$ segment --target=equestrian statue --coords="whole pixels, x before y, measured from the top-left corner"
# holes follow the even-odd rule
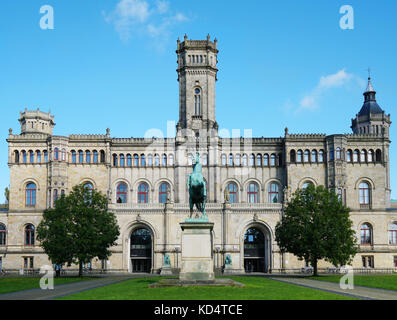
[[[206,199],[207,198],[206,191],[206,184],[203,178],[202,171],[202,166],[200,162],[200,158],[199,154],[196,154],[195,162],[193,165],[193,173],[188,175],[187,184],[189,191],[190,218],[192,219],[194,204],[198,210],[198,211],[202,213],[200,220],[209,221],[205,211]],[[198,219],[199,217],[198,213],[196,213],[195,219]]]

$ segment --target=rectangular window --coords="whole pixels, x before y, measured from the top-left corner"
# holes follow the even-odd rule
[[[24,257],[24,269],[30,269],[28,268],[32,269],[34,268],[34,264],[33,257]]]
[[[397,243],[397,230],[390,230],[389,233],[389,244],[391,244],[396,245]]]
[[[362,256],[362,264],[364,268],[374,268],[374,257],[372,256]]]

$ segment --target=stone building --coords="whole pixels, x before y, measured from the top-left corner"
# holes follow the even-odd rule
[[[290,254],[281,254],[275,240],[275,227],[282,214],[284,204],[297,188],[305,188],[308,184],[323,185],[335,190],[340,198],[350,209],[360,249],[353,262],[355,268],[397,268],[397,211],[390,209],[389,137],[390,115],[386,115],[376,102],[375,93],[369,78],[363,106],[352,122],[353,134],[291,134],[286,127],[283,138],[261,138],[243,137],[226,139],[219,137],[215,111],[215,86],[217,79],[217,40],[188,40],[185,35],[184,42],[177,41],[179,96],[179,119],[175,138],[111,138],[109,128],[105,134],[54,136],[54,116],[47,112],[26,110],[20,114],[21,133],[15,135],[10,128],[8,139],[8,163],[10,170],[10,196],[8,212],[0,212],[0,263],[4,269],[38,268],[50,262],[35,237],[35,229],[39,223],[44,209],[53,206],[60,194],[68,194],[74,185],[82,184],[100,191],[109,197],[109,209],[116,214],[121,233],[108,261],[93,260],[90,266],[95,269],[130,272],[157,272],[161,270],[165,253],[169,256],[172,269],[177,270],[181,263],[181,232],[179,224],[189,215],[188,202],[187,175],[191,173],[194,155],[199,152],[207,185],[207,211],[210,221],[214,222],[213,241],[213,253],[215,268],[222,268],[226,256],[231,259],[230,272],[266,272],[305,267],[305,262]],[[327,263],[321,262],[320,267],[329,267]]]

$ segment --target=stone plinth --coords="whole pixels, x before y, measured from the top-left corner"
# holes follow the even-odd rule
[[[187,222],[180,223],[182,231],[182,264],[179,279],[182,281],[215,281],[212,246],[213,241],[212,237],[213,223],[199,221],[195,222],[191,220]]]

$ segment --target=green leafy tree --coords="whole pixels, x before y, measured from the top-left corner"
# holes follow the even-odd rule
[[[9,196],[10,194],[9,189],[10,188],[6,187],[4,192],[5,200],[6,198],[6,203],[9,204]]]
[[[300,260],[304,260],[310,263],[314,270],[314,275],[318,275],[317,265],[319,260],[323,259],[335,265],[344,265],[350,263],[357,252],[356,238],[349,215],[350,209],[344,206],[335,193],[322,186],[316,187],[310,185],[305,189],[299,189],[294,193],[293,198],[287,205],[281,221],[277,224],[275,232],[276,236],[276,240],[282,252],[290,252],[297,256]]]
[[[37,237],[46,253],[53,263],[61,265],[74,263],[79,265],[79,276],[82,276],[82,267],[84,263],[90,262],[93,258],[106,259],[111,255],[110,247],[115,245],[117,239],[120,234],[118,225],[114,214],[107,211],[107,205],[108,201],[106,196],[95,190],[86,188],[82,185],[76,185],[67,197],[63,195],[55,202],[55,208],[46,209],[43,214],[43,218],[37,229]]]

